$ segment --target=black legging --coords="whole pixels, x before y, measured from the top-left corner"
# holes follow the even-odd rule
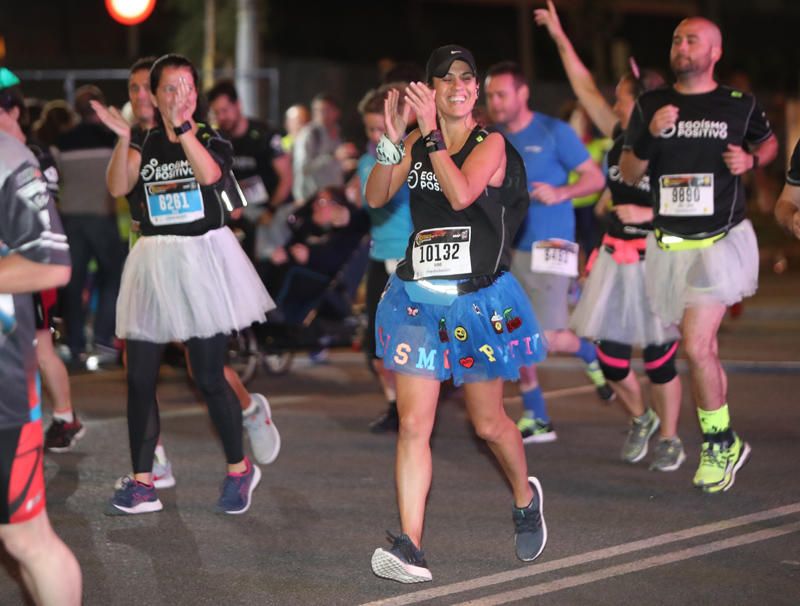
[[[148,473],[152,471],[154,453],[160,433],[160,425],[156,392],[156,387],[162,355],[166,345],[144,341],[128,340],[126,344],[127,354],[128,398],[127,417],[132,463],[134,473]],[[244,459],[242,436],[242,411],[236,396],[224,377],[224,367],[228,336],[220,334],[205,339],[193,338],[186,341],[193,377],[207,404],[212,421],[222,441],[228,465],[238,463]]]

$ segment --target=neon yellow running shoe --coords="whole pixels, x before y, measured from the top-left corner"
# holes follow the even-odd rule
[[[553,442],[558,438],[551,422],[546,422],[540,419],[523,416],[517,423],[517,427],[520,431],[522,439],[524,444]]]
[[[727,491],[732,487],[735,481],[736,474],[749,458],[751,451],[749,444],[743,441],[738,435],[734,434],[734,441],[729,445],[717,442],[703,442],[699,466],[693,480],[694,485],[700,487],[707,493],[715,493]]]

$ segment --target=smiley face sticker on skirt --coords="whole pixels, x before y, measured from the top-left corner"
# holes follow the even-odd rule
[[[454,330],[454,336],[458,341],[463,342],[468,339],[468,334],[466,329],[462,326],[457,326]]]

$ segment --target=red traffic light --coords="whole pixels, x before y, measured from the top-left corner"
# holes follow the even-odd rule
[[[116,21],[124,25],[131,26],[141,23],[149,17],[155,6],[156,0],[105,0],[106,7],[111,17]]]

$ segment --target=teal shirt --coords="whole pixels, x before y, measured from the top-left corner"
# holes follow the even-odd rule
[[[370,258],[376,260],[402,259],[405,255],[408,240],[413,230],[413,226],[409,206],[409,188],[405,183],[393,197],[382,208],[369,208],[366,203],[365,191],[367,180],[376,160],[372,154],[366,153],[360,158],[357,169],[361,184],[363,204],[368,210],[371,222],[371,239]]]

